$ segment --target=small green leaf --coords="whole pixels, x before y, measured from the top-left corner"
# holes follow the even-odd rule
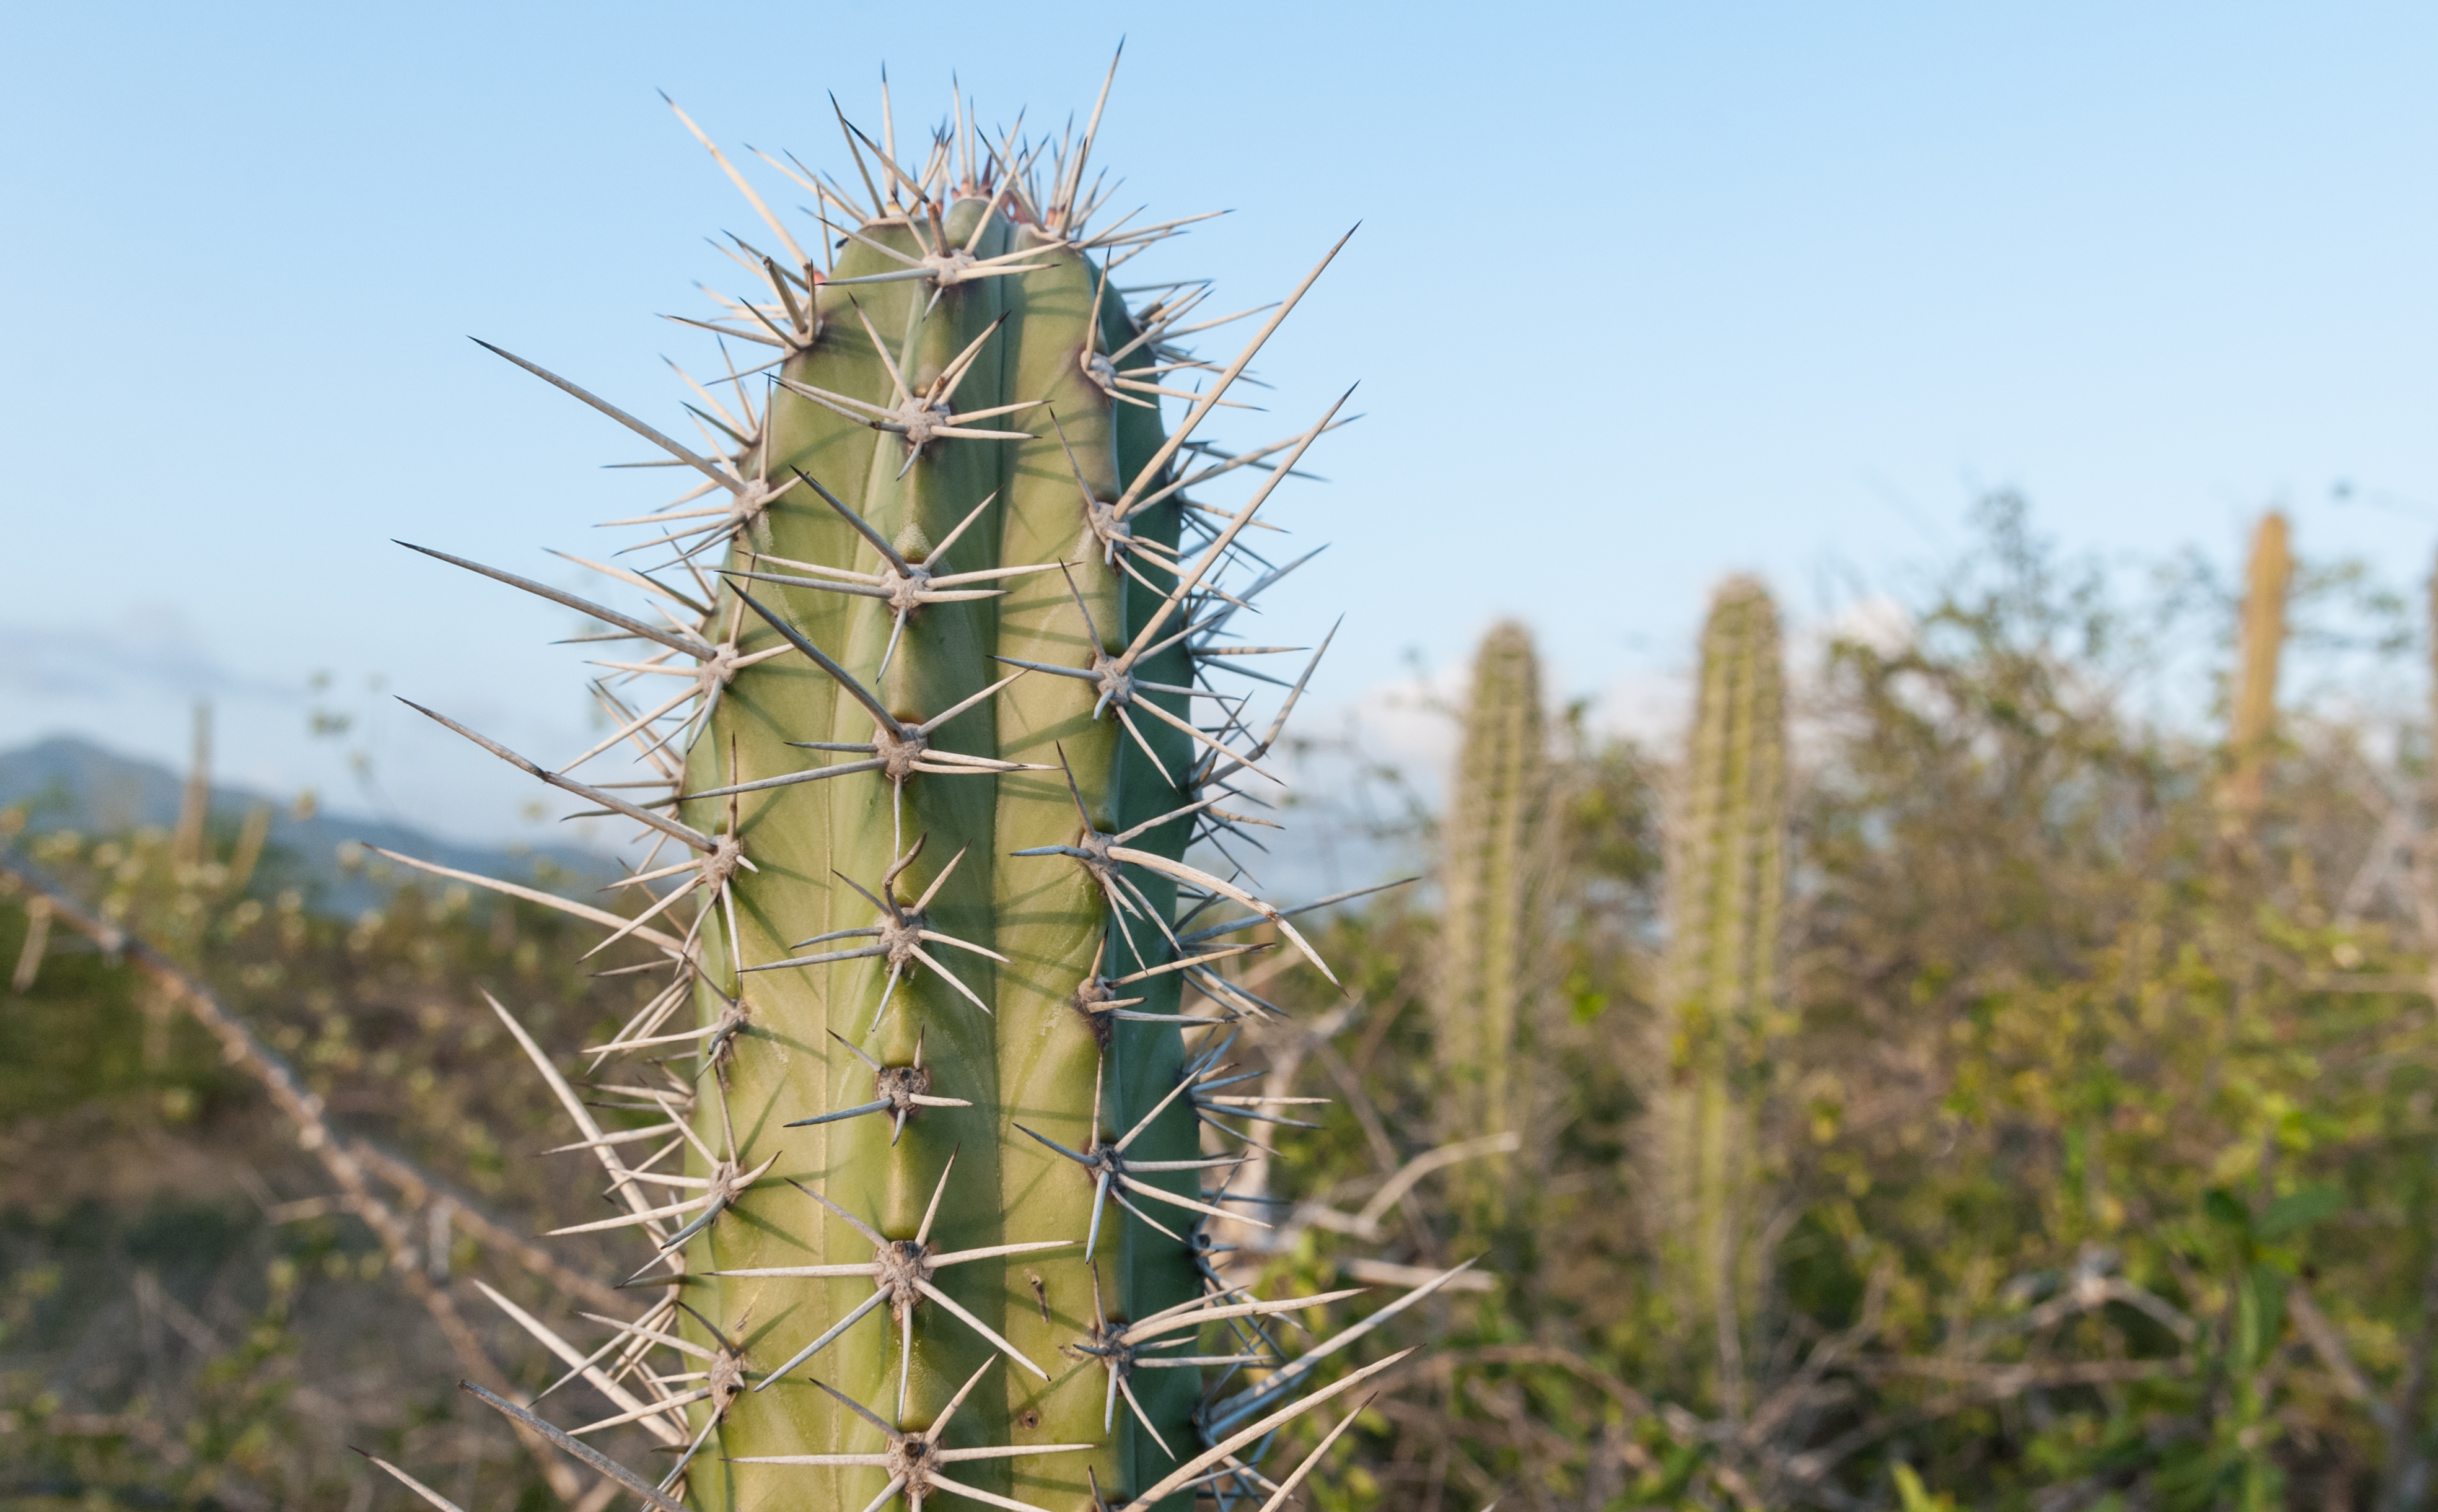
[[[1899,1461],[1892,1465],[1892,1476],[1899,1494],[1901,1512],[1951,1512],[1954,1505],[1953,1500],[1943,1494],[1934,1496],[1928,1491],[1917,1472],[1906,1463]]]
[[[2240,1230],[2249,1230],[2251,1223],[2250,1213],[2243,1204],[2222,1188],[2213,1188],[2205,1194],[2203,1204],[2204,1211],[2213,1222]]]
[[[2273,1239],[2306,1228],[2333,1215],[2345,1205],[2344,1193],[2335,1187],[2315,1186],[2299,1189],[2275,1200],[2261,1217],[2257,1231],[2262,1239]]]
[[[2252,1267],[2247,1279],[2252,1304],[2252,1326],[2254,1333],[2245,1351],[2247,1367],[2255,1369],[2265,1364],[2280,1342],[2285,1319],[2285,1278],[2272,1266],[2256,1264]]]

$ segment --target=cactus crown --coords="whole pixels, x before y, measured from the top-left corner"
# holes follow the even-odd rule
[[[1093,228],[1104,191],[1091,170],[1106,85],[1084,131],[1041,145],[982,135],[968,104],[910,153],[884,110],[877,139],[842,120],[854,184],[765,157],[819,202],[818,261],[705,133],[680,117],[760,214],[777,251],[734,239],[751,289],[698,325],[763,360],[694,387],[695,447],[517,356],[500,353],[643,437],[689,486],[668,508],[637,519],[640,554],[596,570],[645,597],[634,613],[433,552],[599,621],[610,738],[549,769],[433,712],[494,754],[643,828],[652,851],[626,882],[642,904],[627,918],[572,905],[657,956],[667,986],[593,1058],[634,1057],[613,1098],[642,1121],[610,1133],[520,1029],[622,1210],[583,1228],[628,1227],[645,1242],[632,1285],[647,1302],[579,1372],[670,1453],[651,1473],[604,1468],[657,1505],[874,1507],[943,1494],[1015,1507],[1147,1506],[1207,1484],[1259,1485],[1246,1447],[1378,1367],[1295,1401],[1330,1343],[1298,1357],[1266,1320],[1312,1299],[1251,1300],[1195,1231],[1205,1217],[1264,1227],[1228,1192],[1258,1099],[1221,1098],[1230,1022],[1273,1010],[1228,975],[1239,934],[1263,925],[1327,975],[1290,915],[1251,893],[1236,865],[1275,744],[1321,652],[1291,680],[1258,673],[1259,658],[1304,648],[1243,643],[1237,614],[1294,567],[1254,554],[1255,515],[1337,414],[1253,450],[1218,451],[1196,433],[1330,258],[1273,307],[1206,319],[1201,281],[1119,289],[1113,270],[1185,222]],[[1260,314],[1263,323],[1228,363],[1192,357],[1186,335]],[[618,747],[645,768],[641,785],[575,774]],[[525,1408],[494,1400],[534,1433],[578,1444]],[[1221,478],[1255,484],[1240,503],[1205,501]],[[585,1353],[520,1314],[571,1362]]]

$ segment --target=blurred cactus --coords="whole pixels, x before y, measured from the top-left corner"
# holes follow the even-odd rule
[[[208,703],[199,703],[194,710],[191,759],[172,835],[172,859],[180,867],[200,867],[206,859],[210,792],[211,712]]]
[[[2230,825],[2238,829],[2256,814],[2264,798],[2267,768],[2273,750],[2276,729],[2278,674],[2288,633],[2287,604],[2293,566],[2288,520],[2274,509],[2262,516],[2252,541],[2240,623],[2237,680],[2233,692],[2229,733],[2230,770],[2222,795]]]
[[[1669,1033],[1668,1081],[1656,1099],[1661,1131],[1655,1150],[1668,1221],[1665,1261],[1669,1302],[1680,1328],[1715,1323],[1721,1398],[1732,1402],[1742,1374],[1742,1333],[1757,1293],[1759,1258],[1749,1243],[1758,1165],[1756,1070],[1776,994],[1786,850],[1786,754],[1779,622],[1771,594],[1758,581],[1739,575],[1716,589],[1703,636],[1698,696],[1679,797],[1668,827],[1668,943],[1662,981],[1663,1021]]]
[[[1537,659],[1529,631],[1510,620],[1493,626],[1477,651],[1463,719],[1462,742],[1443,841],[1440,878],[1444,910],[1435,979],[1436,1044],[1445,1095],[1440,1105],[1440,1133],[1444,1138],[1523,1130],[1530,1111],[1517,1096],[1518,1064],[1537,987],[1546,973],[1546,951],[1536,949],[1532,931],[1543,911],[1553,869],[1547,816],[1550,776]],[[1467,1206],[1491,1222],[1504,1211],[1506,1185],[1495,1165],[1466,1167]]]

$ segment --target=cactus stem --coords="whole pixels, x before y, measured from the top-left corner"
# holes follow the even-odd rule
[[[1133,1171],[1168,1172],[1240,1166],[1245,1156],[1220,1155],[1190,1160],[1139,1161],[1126,1159],[1125,1151],[1193,1081],[1184,1079],[1121,1137],[1104,1144],[1099,1130],[1099,1095],[1097,1079],[1092,1136],[1085,1152],[1076,1152],[1019,1123],[1012,1126],[1095,1175],[1093,1208],[1085,1258],[1092,1258],[1105,1202],[1113,1199],[1145,1223],[1174,1239],[1175,1234],[1127,1200],[1126,1192],[1222,1219],[1230,1219],[1266,1228],[1271,1225],[1185,1198],[1138,1179]]]
[[[923,280],[931,286],[933,303],[945,289],[974,279],[1035,272],[1051,265],[1017,260],[1038,256],[1042,249],[1037,247],[981,259],[972,257],[970,244],[944,250],[928,250],[921,258],[912,258],[851,231],[847,235],[909,265],[901,270],[824,281],[834,288]],[[990,223],[986,219],[978,220],[973,237],[978,239]]]
[[[888,1446],[883,1453],[735,1456],[729,1463],[806,1467],[880,1468],[889,1472],[890,1482],[866,1511],[872,1512],[904,1490],[910,1505],[919,1505],[930,1492],[941,1491],[1018,1512],[1047,1512],[1040,1508],[962,1484],[931,1467],[1042,1454],[1086,1451],[1103,1446],[1085,1444],[1031,1446],[1019,1445],[944,1449],[939,1446],[948,1423],[997,1358],[985,1362],[950,1400],[928,1428],[911,1432],[892,1426],[851,1398],[817,1379],[812,1382],[882,1433]]]
[[[888,565],[888,571],[870,573],[776,557],[763,559],[824,574],[813,578],[732,569],[732,576],[881,599],[892,605],[893,628],[874,677],[885,677],[909,620],[925,604],[965,601],[1004,596],[1007,589],[968,589],[965,585],[1030,574],[1065,567],[1063,563],[1032,564],[935,575],[931,569],[963,533],[998,496],[994,490],[918,563],[908,558],[859,516],[799,468],[798,475],[877,549]]]
[[[987,1015],[996,1015],[983,1000],[923,947],[925,942],[960,949],[1006,964],[1008,958],[986,947],[928,927],[926,910],[966,853],[963,849],[945,866],[911,905],[898,903],[894,881],[916,859],[928,837],[921,835],[883,874],[877,894],[840,872],[832,872],[879,911],[874,924],[822,934],[796,942],[796,948],[843,939],[869,939],[870,944],[740,967],[746,973],[806,967],[861,958],[887,958],[886,984],[868,1033],[876,1031],[900,981],[918,961]]]
[[[1095,1324],[1087,1337],[1067,1347],[1071,1352],[1099,1360],[1107,1374],[1104,1433],[1113,1432],[1115,1404],[1122,1394],[1139,1422],[1173,1462],[1177,1458],[1137,1398],[1129,1379],[1134,1369],[1193,1367],[1215,1364],[1231,1365],[1260,1362],[1261,1354],[1141,1357],[1140,1350],[1178,1348],[1192,1342],[1192,1335],[1152,1343],[1157,1334],[1234,1315],[1243,1310],[1197,1308],[1209,1298],[1197,1298],[1158,1314],[1159,1327],[1149,1327],[1153,1320],[1131,1326],[1109,1323],[1104,1301],[1098,1266],[1092,1272]],[[1299,1298],[1261,1306],[1271,1310],[1314,1306],[1326,1298]],[[1172,1315],[1188,1309],[1192,1309],[1180,1320]]]
[[[815,749],[871,753],[874,761],[818,768],[717,790],[721,793],[739,793],[868,770],[883,770],[892,783],[896,815],[902,818],[904,785],[913,772],[950,775],[1047,769],[1036,765],[930,749],[930,737],[945,723],[979,706],[1023,675],[1021,671],[986,687],[916,725],[906,725],[871,691],[786,622],[738,588],[738,596],[797,649],[812,660],[872,714],[878,728],[871,745],[786,741],[791,746]],[[707,792],[659,800],[666,804],[713,795]],[[755,574],[728,571],[731,578]]]
[[[1021,401],[955,414],[950,401],[986,342],[998,332],[1007,316],[998,317],[918,395],[911,391],[900,367],[858,304],[854,307],[882,362],[894,393],[894,402],[886,406],[822,389],[783,377],[775,380],[780,386],[860,424],[902,438],[907,453],[896,476],[901,477],[936,439],[950,438],[1032,440],[1032,432],[978,429],[965,424],[1040,406],[1043,400]]]
[[[1173,945],[1183,948],[1168,920],[1133,881],[1124,876],[1120,863],[1146,854],[1133,850],[1122,855],[1115,850],[1122,842],[1207,806],[1217,799],[1204,800],[1146,820],[1123,832],[1112,834],[1099,830],[1078,788],[1061,745],[1061,769],[1084,828],[1076,844],[1026,848],[1009,853],[1018,857],[1068,856],[1080,862],[1102,889],[1137,966],[1147,964],[1123,922],[1127,916],[1150,919]],[[1155,856],[1161,869],[1174,864]],[[1206,874],[1184,868],[1198,879]],[[1265,906],[1247,901],[1246,906]]]
[[[1119,566],[1151,593],[1162,591],[1143,577],[1130,560],[1140,551],[1174,558],[1174,549],[1147,537],[1138,537],[1122,518],[1115,514],[1113,506],[1096,498],[1053,407],[1048,413],[1078,488],[1085,516],[1095,537],[1101,542],[1104,565]],[[1091,629],[1092,642],[1097,648],[1102,642],[1097,628]],[[1176,569],[1165,561],[1155,563],[1174,575]],[[1091,618],[1087,609],[1084,612],[1088,627]],[[1073,591],[1071,571],[1069,585]]]
[[[1161,373],[1181,369],[1217,371],[1209,361],[1189,359],[1145,368],[1118,369],[1114,364],[1146,345],[1157,354],[1172,338],[1205,331],[1274,308],[1276,303],[1260,305],[1188,326],[1176,325],[1210,295],[1210,287],[1205,282],[1172,308],[1164,302],[1138,316],[1139,335],[1104,356],[1097,356],[1100,337],[1097,329],[1087,330],[1083,367],[1112,399],[1124,397],[1113,391],[1118,387],[1139,386],[1139,381],[1122,374]],[[1146,235],[1225,212],[1211,212],[1144,229],[1138,235]],[[1104,266],[1100,283],[1105,291],[1109,271]]]
[[[887,1302],[901,1334],[901,1357],[910,1349],[913,1311],[922,1299],[931,1300],[967,1325],[991,1345],[1045,1381],[1050,1379],[1046,1371],[931,1283],[936,1271],[958,1264],[1073,1246],[1071,1239],[1019,1242],[939,1254],[932,1251],[929,1235],[956,1161],[952,1151],[913,1239],[892,1240],[818,1192],[798,1187],[839,1217],[874,1247],[871,1262],[712,1271],[707,1275],[746,1278],[869,1277],[875,1284],[874,1294],[753,1387],[757,1393],[788,1375],[877,1306]],[[900,1363],[898,1413],[904,1415],[910,1372]]]
[[[878,1113],[888,1113],[893,1116],[892,1148],[899,1142],[909,1118],[919,1109],[930,1107],[972,1107],[970,1100],[935,1096],[930,1093],[931,1078],[922,1065],[924,1034],[919,1030],[911,1064],[904,1067],[888,1066],[833,1030],[829,1035],[874,1073],[876,1098],[872,1101],[787,1123],[788,1128],[816,1126]]]

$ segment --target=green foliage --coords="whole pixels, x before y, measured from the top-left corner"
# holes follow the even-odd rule
[[[399,1295],[369,1234],[327,1202],[327,1178],[250,1081],[132,968],[53,921],[30,960],[26,896],[0,892],[0,966],[29,965],[26,988],[0,997],[0,1501],[30,1507],[116,1505],[342,1508],[380,1490],[347,1442],[398,1453],[433,1451],[515,1499],[532,1468],[495,1421],[465,1419],[446,1386],[455,1364],[422,1312]],[[502,898],[479,903],[468,888],[396,889],[379,912],[346,921],[309,911],[292,887],[297,858],[274,854],[239,868],[260,831],[244,819],[190,828],[198,851],[180,858],[176,832],[36,836],[16,852],[135,935],[173,949],[248,1015],[351,1128],[446,1181],[460,1200],[565,1222],[590,1214],[589,1199],[519,1156],[543,1142],[525,1078],[497,1056],[498,1026],[475,1009],[477,982],[521,994],[535,1020],[572,1037],[609,1034],[638,1004],[632,978],[592,979],[574,968],[574,937],[553,909]],[[449,1266],[487,1268],[498,1285],[538,1306],[535,1284],[467,1228],[439,1224]],[[512,1335],[493,1341],[503,1364],[530,1390],[548,1383],[554,1362]],[[568,1261],[592,1264],[598,1245],[577,1240]],[[0,835],[15,838],[22,815],[0,811]],[[424,1233],[435,1230],[428,1204],[413,1213]]]
[[[2429,1482],[2438,1277],[2438,1081],[2432,1081],[2425,867],[2397,839],[2425,774],[2411,720],[2338,687],[2336,712],[2286,708],[2248,839],[2223,837],[2224,747],[2153,718],[2155,683],[2190,672],[2195,598],[2119,605],[2100,571],[2056,558],[2005,498],[1986,512],[1983,546],[1934,586],[1901,636],[1832,642],[1802,679],[1815,742],[1792,801],[1786,963],[1751,1108],[1766,1263],[1748,1325],[1743,1410],[1719,1398],[1713,1363],[1677,1351],[1668,1227],[1646,1188],[1560,1152],[1519,1267],[1403,1336],[1439,1343],[1442,1363],[1355,1437],[1369,1492],[1340,1491],[1338,1505],[1452,1505],[1521,1496],[1548,1506],[2216,1507],[2416,1504]],[[1589,1023],[1604,1039],[1554,1056],[1583,1152],[1642,1132],[1628,1084],[1669,1010],[1649,928],[1655,879],[1631,842],[1587,886],[1578,958],[1609,1002]],[[1427,1148],[1429,1035],[1407,1016],[1347,1028],[1334,1043],[1365,1099],[1287,1152],[1281,1187],[1315,1202]],[[2301,647],[2396,648],[2385,603],[2352,573],[2303,566],[2292,574]],[[1381,992],[1422,969],[1432,920],[1385,914],[1332,937],[1352,979]],[[1313,1237],[1312,1266],[1352,1251],[1428,1264],[1462,1233],[1449,1187],[1431,1185],[1412,1224],[1384,1242]],[[1632,756],[1573,753],[1564,782],[1613,782]],[[2329,617],[2349,603],[2369,611],[2340,642]],[[1606,811],[1640,812],[1629,781]]]

